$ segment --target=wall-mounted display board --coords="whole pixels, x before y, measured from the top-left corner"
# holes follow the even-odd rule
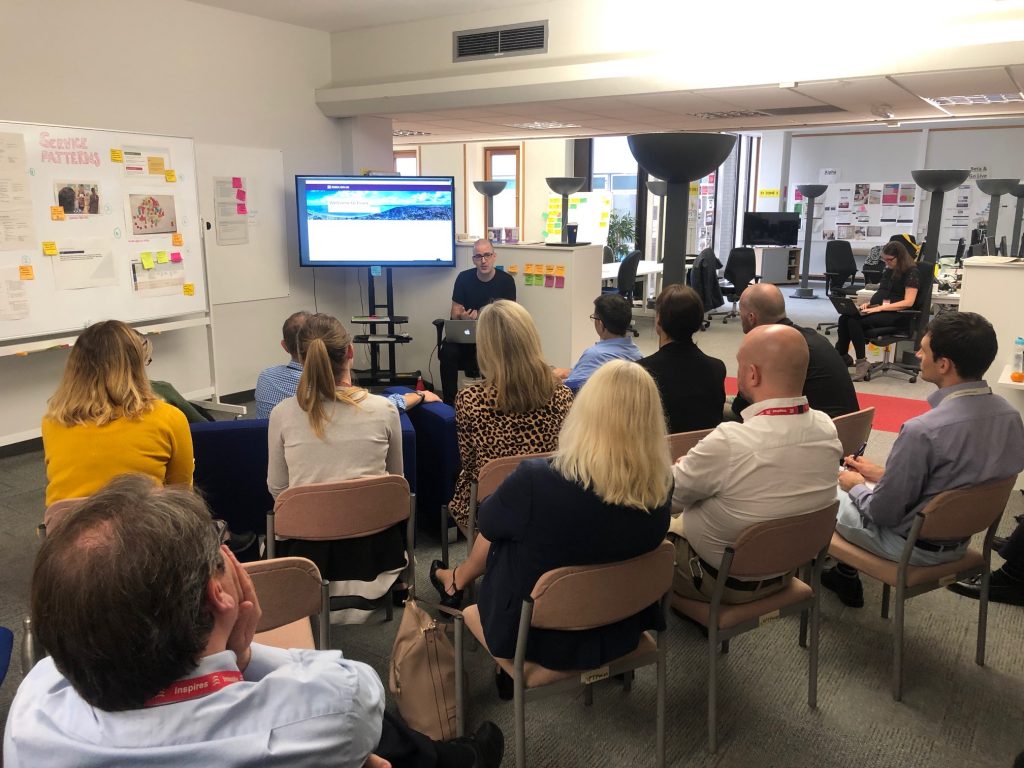
[[[836,183],[829,185],[824,195],[816,199],[812,235],[813,240],[850,240],[864,246],[886,243],[892,235],[915,231],[918,189],[914,182],[883,182]],[[799,191],[794,190],[793,210],[800,211],[804,203]]]
[[[0,122],[0,345],[9,355],[29,341],[73,334],[99,320],[114,318],[138,325],[188,319],[200,323],[208,322],[208,303],[196,184],[194,149],[192,139],[67,127]]]

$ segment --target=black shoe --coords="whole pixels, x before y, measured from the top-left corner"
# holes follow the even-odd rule
[[[842,603],[848,607],[859,608],[864,606],[863,588],[858,575],[848,576],[840,572],[837,566],[828,570],[823,571],[821,575],[821,585],[836,593]]]
[[[1002,551],[1008,542],[1008,537],[994,536],[992,543],[992,549],[998,554],[1002,555]]]
[[[394,607],[403,607],[406,601],[409,597],[409,591],[408,587],[402,587],[400,588],[394,588],[391,593]]]
[[[501,668],[496,672],[495,679],[495,683],[500,701],[509,701],[514,699],[514,682],[512,677]]]
[[[457,588],[452,592],[448,592],[437,576],[437,570],[447,568],[446,564],[439,560],[434,560],[430,566],[429,577],[432,584],[439,594],[439,601],[442,606],[453,609],[460,609],[463,599],[463,590]],[[453,588],[454,586],[454,577],[455,569],[453,569]]]
[[[989,601],[1013,605],[1024,606],[1024,581],[1015,580],[1004,574],[1001,569],[992,572],[989,587]],[[980,599],[982,577],[980,574],[973,577],[959,581],[948,586],[949,591],[974,599]]]
[[[467,746],[474,754],[476,759],[473,764],[474,768],[499,768],[504,752],[504,737],[499,727],[492,722],[485,720],[471,737],[462,737],[452,740],[449,744]]]

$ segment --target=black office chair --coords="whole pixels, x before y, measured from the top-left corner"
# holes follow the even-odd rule
[[[723,296],[733,304],[729,311],[708,313],[708,317],[723,315],[722,322],[727,323],[728,319],[739,316],[737,305],[743,292],[751,282],[759,283],[761,276],[756,273],[756,256],[754,250],[748,247],[738,247],[731,250],[728,257],[723,275],[724,280],[720,282]]]
[[[826,242],[825,257],[825,291],[827,296],[846,297],[855,295],[865,285],[857,285],[855,278],[857,267],[850,242],[845,240],[831,240]],[[817,324],[816,328],[828,335],[830,330],[839,326],[837,322],[823,322]]]
[[[633,302],[637,272],[639,262],[642,258],[642,251],[634,250],[620,263],[615,287],[602,289],[602,293],[617,293],[628,301]]]
[[[693,288],[700,297],[705,311],[705,317],[699,330],[706,331],[710,325],[711,310],[721,306],[724,302],[721,288],[717,276],[717,272],[722,266],[712,248],[704,248],[696,258],[687,276],[687,284]]]
[[[958,241],[958,245],[954,258],[957,264],[962,264],[966,249],[966,243],[965,238],[960,238]]]
[[[615,256],[614,252],[610,246],[606,245],[603,248],[603,263],[613,263],[615,260]]]
[[[890,346],[895,344],[895,351],[899,352],[899,345],[912,342],[914,351],[918,350],[930,318],[930,310],[935,265],[931,262],[920,262],[914,266],[918,269],[919,279],[919,286],[913,309],[898,312],[909,320],[909,326],[880,327],[869,329],[864,336],[868,342],[884,348],[883,360],[870,365],[863,379],[868,382],[874,374],[886,374],[890,371],[896,371],[908,375],[910,383],[915,383],[920,370],[916,361],[912,364],[897,361],[890,353]]]
[[[877,285],[880,281],[885,268],[884,264],[881,260],[881,254],[882,246],[876,245],[871,248],[868,256],[862,268],[862,274],[864,275],[865,285]]]

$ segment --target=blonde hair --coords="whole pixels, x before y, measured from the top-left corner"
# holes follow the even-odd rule
[[[497,410],[503,412],[525,413],[541,408],[549,402],[557,387],[562,385],[542,357],[540,337],[530,315],[521,305],[509,300],[498,300],[480,310],[477,328],[477,357],[479,369],[489,385],[496,390]]]
[[[342,389],[338,385],[338,381],[345,369],[352,338],[337,318],[326,314],[315,314],[308,317],[296,335],[297,352],[304,365],[296,393],[297,403],[302,410],[308,413],[310,425],[317,437],[324,440],[324,426],[329,419],[325,403],[336,401],[355,406],[366,397],[366,390],[349,385]]]
[[[60,384],[48,403],[46,417],[64,426],[91,424],[101,426],[122,417],[133,419],[150,412],[156,399],[144,367],[149,360],[148,343],[140,334],[121,321],[109,320],[91,325],[77,339],[71,350]]]
[[[672,487],[671,456],[669,451],[665,418],[658,389],[649,373],[634,362],[615,360],[602,365],[579,391],[561,429],[558,449],[552,465],[563,477],[593,491],[606,503],[648,510],[666,503]]]

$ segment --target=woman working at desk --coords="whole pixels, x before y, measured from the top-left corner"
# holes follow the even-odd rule
[[[841,315],[838,321],[838,340],[835,347],[848,366],[856,366],[853,381],[862,381],[867,370],[865,330],[886,327],[904,327],[910,322],[909,318],[896,314],[901,310],[912,309],[918,294],[919,274],[914,261],[905,247],[899,242],[891,241],[882,248],[882,259],[885,269],[882,275],[879,288],[869,302],[860,305],[860,317]],[[855,363],[848,353],[852,341],[856,357]]]

